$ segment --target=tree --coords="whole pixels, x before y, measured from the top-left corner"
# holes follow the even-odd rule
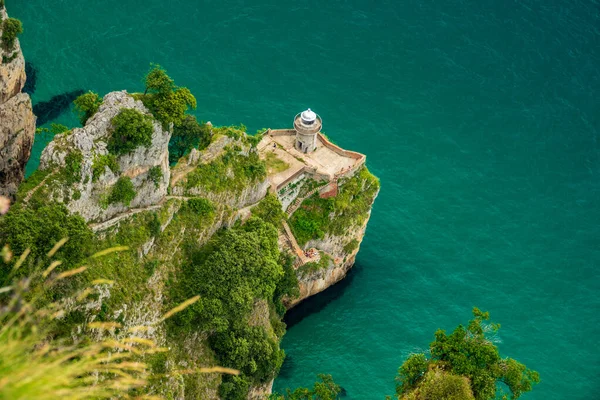
[[[121,176],[117,181],[113,187],[109,196],[108,200],[109,204],[118,203],[122,203],[127,206],[128,206],[135,197],[136,193],[134,186],[130,178],[125,176]]]
[[[141,98],[143,103],[166,128],[171,124],[178,125],[182,124],[186,116],[188,109],[195,109],[197,104],[195,98],[187,88],[175,86],[174,81],[169,77],[164,69],[158,65],[152,64],[151,69],[146,76],[145,81],[145,91]]]
[[[475,400],[486,400],[496,398],[497,383],[502,382],[508,387],[512,399],[518,399],[522,393],[532,390],[533,385],[540,382],[539,374],[513,359],[500,357],[497,347],[484,336],[488,328],[495,333],[500,327],[496,324],[484,325],[484,321],[489,321],[489,313],[473,308],[474,319],[470,321],[466,328],[460,325],[448,336],[443,330],[438,330],[435,334],[435,339],[430,345],[431,356],[428,360],[424,354],[413,355],[400,367],[397,379],[397,393],[399,399],[422,398],[413,396],[423,389],[423,385],[427,386],[428,390],[441,390],[440,385],[457,388],[457,381],[445,376],[441,379],[431,377],[432,370],[437,370],[468,379]],[[453,397],[442,397],[449,400]],[[412,393],[413,397],[406,397]]]
[[[252,214],[262,219],[266,222],[269,222],[277,228],[280,226],[285,214],[282,209],[282,205],[277,196],[271,193],[269,193],[256,207],[252,209]]]
[[[22,24],[20,20],[13,18],[7,18],[2,24],[2,34],[1,38],[3,47],[7,51],[11,51],[14,47],[17,36],[23,32]]]
[[[144,95],[151,93],[155,93],[166,94],[170,92],[175,88],[174,81],[169,77],[164,69],[160,65],[156,64],[151,64],[151,69],[145,77],[145,88]]]
[[[169,143],[169,152],[170,162],[176,162],[193,148],[204,149],[210,142],[210,138],[211,134],[209,126],[203,123],[199,123],[195,117],[190,115],[186,115],[181,124],[175,125],[171,139]]]
[[[78,114],[80,121],[81,125],[84,126],[89,118],[91,118],[98,110],[102,102],[98,94],[90,91],[89,92],[81,95],[74,100],[75,109]]]
[[[271,395],[270,400],[336,400],[342,389],[333,381],[332,375],[319,374],[318,377],[320,381],[316,381],[312,389],[304,388],[297,388],[293,392],[288,388],[285,395],[278,394],[276,393]]]
[[[130,152],[139,146],[149,147],[152,143],[153,125],[151,117],[143,114],[139,111],[135,109],[122,109],[119,114],[111,120],[114,130],[108,144],[109,151],[114,154],[125,154]]]

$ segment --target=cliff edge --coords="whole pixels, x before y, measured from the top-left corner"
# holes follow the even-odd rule
[[[14,197],[19,184],[23,180],[25,166],[29,158],[34,139],[36,119],[32,111],[32,104],[29,95],[21,92],[25,84],[26,79],[25,68],[25,62],[18,39],[15,39],[14,44],[9,47],[0,42],[0,194],[7,196]],[[2,33],[3,24],[8,18],[6,10],[0,6],[0,37]]]

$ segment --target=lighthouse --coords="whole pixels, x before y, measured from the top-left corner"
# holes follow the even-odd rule
[[[296,149],[303,153],[309,153],[315,151],[317,144],[317,136],[322,127],[322,118],[319,116],[309,108],[308,109],[296,115],[294,119],[294,129],[296,133],[296,138],[295,145]]]

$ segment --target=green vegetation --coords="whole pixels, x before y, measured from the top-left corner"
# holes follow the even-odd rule
[[[285,395],[275,393],[271,395],[270,400],[337,400],[342,389],[335,383],[330,375],[319,374],[317,378],[321,379],[315,383],[312,389],[304,388],[297,388],[292,392],[289,388]],[[439,400],[441,399],[432,397],[431,400],[435,399]]]
[[[75,108],[80,120],[81,125],[84,126],[89,118],[91,118],[98,110],[102,102],[98,94],[91,91],[87,93],[83,94],[78,97],[73,101]]]
[[[63,172],[64,174],[65,180],[68,185],[71,185],[77,182],[81,181],[81,173],[83,158],[83,154],[79,151],[71,151],[65,158],[65,168]]]
[[[311,274],[317,271],[325,269],[328,267],[331,261],[331,257],[327,254],[322,251],[319,251],[320,255],[319,261],[315,262],[309,262],[305,264],[298,268],[299,273],[304,276],[308,274]]]
[[[485,325],[484,321],[489,321],[489,313],[473,308],[474,319],[470,321],[466,328],[460,325],[449,336],[442,329],[435,332],[435,339],[430,345],[431,358],[427,358],[424,354],[412,354],[399,369],[396,389],[399,399],[466,399],[487,400],[496,398],[497,387],[507,387],[512,399],[517,399],[524,393],[532,390],[533,385],[540,382],[539,374],[513,359],[500,357],[497,347],[484,336],[489,327],[495,333],[499,328],[498,324]],[[430,394],[435,394],[435,397],[426,397]],[[500,393],[507,399],[508,394]],[[465,382],[469,384],[469,388],[465,388]]]
[[[185,298],[191,295],[201,295],[198,303],[178,315],[170,326],[172,334],[192,327],[213,333],[208,340],[221,365],[241,370],[242,374],[237,377],[226,377],[218,391],[223,399],[245,399],[250,385],[263,383],[273,378],[283,362],[284,352],[279,349],[278,338],[270,326],[250,326],[247,322],[258,298],[271,303],[281,301],[281,296],[291,292],[290,277],[285,275],[277,243],[278,232],[273,225],[254,216],[243,225],[232,228],[215,235],[207,245],[190,253],[192,263],[184,271],[175,298]],[[190,206],[191,199],[186,207],[195,210],[197,206]],[[290,265],[284,267],[289,271]]]
[[[20,20],[13,18],[8,18],[2,22],[2,34],[0,38],[2,43],[1,44],[5,51],[10,52],[14,47],[17,36],[23,32],[22,24]]]
[[[200,164],[195,170],[188,174],[186,187],[189,189],[201,186],[204,190],[218,193],[228,190],[239,192],[249,185],[257,181],[266,177],[266,169],[264,163],[254,151],[247,156],[239,154],[232,149],[228,149],[226,153],[209,164]]]
[[[163,125],[166,129],[172,123],[176,126],[184,123],[188,109],[196,109],[196,99],[187,88],[175,86],[174,82],[167,74],[165,70],[158,65],[152,65],[150,70],[145,79],[145,91],[143,95],[138,96],[144,104]]]
[[[51,123],[49,128],[42,127],[36,128],[35,134],[44,134],[49,133],[54,136],[55,135],[63,133],[70,131],[70,129],[66,126],[62,124],[55,123]]]
[[[275,153],[270,151],[266,153],[266,165],[269,176],[271,174],[276,174],[287,170],[290,166],[289,164],[277,157]]]
[[[343,249],[345,254],[350,254],[356,250],[358,248],[359,244],[358,240],[357,239],[353,239],[345,245]]]
[[[108,198],[108,203],[111,204],[118,203],[122,203],[127,206],[129,206],[131,202],[136,196],[136,192],[133,184],[130,178],[125,176],[121,176],[117,181],[113,187]]]
[[[207,216],[211,215],[214,211],[214,207],[210,201],[206,199],[200,198],[194,198],[187,201],[186,204],[187,209],[196,214],[200,216]]]
[[[283,212],[281,203],[276,195],[269,193],[264,199],[260,201],[258,205],[252,209],[252,214],[260,218],[278,228],[281,226],[281,222],[285,217],[285,213]]]
[[[148,178],[154,183],[156,188],[158,188],[160,184],[160,182],[163,176],[162,170],[160,166],[154,166],[149,169],[148,174]]]
[[[111,120],[114,130],[108,142],[108,148],[110,153],[117,155],[129,153],[139,146],[149,147],[152,143],[153,126],[151,117],[142,113],[135,109],[123,109]]]
[[[115,174],[117,174],[121,171],[116,158],[114,154],[107,154],[105,155],[96,155],[93,162],[92,167],[92,181],[94,182],[98,180],[100,176],[104,173],[107,167]]]
[[[378,179],[369,172],[364,166],[351,178],[341,183],[338,195],[332,198],[324,199],[319,198],[316,194],[303,202],[301,207],[290,217],[290,226],[298,242],[302,246],[312,239],[322,239],[326,234],[341,235],[346,234],[350,228],[363,224],[366,220],[372,204],[380,186]]]
[[[199,123],[195,117],[187,114],[180,124],[174,126],[173,133],[169,145],[169,154],[170,162],[174,163],[189,152],[193,147],[201,150],[207,147],[210,143],[211,134],[210,127],[204,123]]]
[[[14,254],[24,254],[26,250],[30,250],[30,259],[35,260],[42,259],[53,247],[59,241],[64,238],[69,238],[56,254],[56,258],[62,262],[57,271],[75,266],[83,259],[90,254],[93,240],[93,235],[82,218],[75,215],[70,215],[66,207],[59,203],[52,203],[38,208],[27,207],[17,204],[10,208],[10,212],[0,219],[0,247],[7,245]],[[0,282],[6,284],[11,274],[11,269],[14,263],[0,264]],[[23,265],[17,272],[19,277],[30,273],[33,266]]]

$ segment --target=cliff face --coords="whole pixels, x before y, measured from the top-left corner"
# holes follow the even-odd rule
[[[23,179],[25,166],[29,158],[35,133],[35,118],[33,114],[31,101],[28,94],[20,93],[26,82],[25,63],[18,39],[17,39],[14,48],[8,52],[0,45],[0,195],[14,196],[19,184]],[[4,9],[0,9],[0,22],[9,17]],[[0,23],[0,36],[2,32]]]
[[[152,143],[149,147],[139,146],[132,152],[115,157],[117,169],[104,166],[101,160],[110,156],[106,146],[113,129],[111,121],[122,109],[134,109],[149,116],[149,112],[140,101],[136,101],[126,91],[109,93],[105,97],[97,113],[89,119],[84,128],[77,128],[55,136],[54,140],[45,148],[41,156],[40,169],[49,174],[46,197],[65,203],[71,212],[79,214],[88,221],[103,222],[129,210],[142,208],[158,204],[166,197],[170,174],[168,159],[168,145],[171,134],[163,129],[159,122],[153,121]],[[122,176],[131,179],[136,194],[129,204],[108,201],[115,184]],[[158,172],[153,176],[150,171],[153,167]]]

